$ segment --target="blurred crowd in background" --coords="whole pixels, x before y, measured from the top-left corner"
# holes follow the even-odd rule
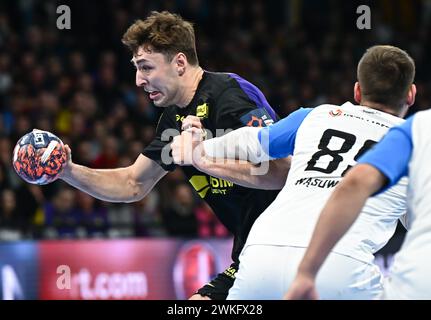
[[[135,86],[134,67],[130,62],[131,54],[121,43],[122,35],[133,21],[147,16],[151,10],[176,12],[195,23],[198,54],[202,68],[211,71],[235,72],[253,83],[263,91],[272,107],[283,117],[302,106],[312,107],[324,103],[341,104],[353,100],[352,93],[356,75],[356,64],[366,48],[374,44],[394,44],[406,50],[416,61],[418,96],[411,113],[431,106],[431,79],[430,46],[431,0],[338,1],[334,0],[256,0],[250,1],[202,0],[129,1],[111,0],[99,1],[9,0],[0,3],[0,240],[76,238],[104,238],[160,236],[191,237],[230,237],[229,233],[217,220],[209,208],[192,189],[179,169],[167,175],[145,199],[132,204],[113,204],[99,201],[59,181],[43,187],[23,183],[14,172],[11,161],[13,147],[20,137],[34,128],[51,131],[71,146],[74,162],[94,168],[124,167],[130,165],[153,138],[160,110],[152,106],[145,92]],[[372,19],[372,30],[357,30],[357,5],[369,3]],[[71,30],[58,30],[56,7],[65,3],[71,7]]]

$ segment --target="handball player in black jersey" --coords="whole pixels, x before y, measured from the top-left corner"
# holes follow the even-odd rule
[[[143,151],[131,166],[117,169],[92,169],[73,163],[71,157],[71,150],[66,146],[69,158],[61,178],[71,185],[101,200],[113,202],[129,202],[138,201],[147,195],[158,181],[169,172],[176,168],[170,153],[170,143],[175,135],[181,135],[184,119],[198,118],[201,125],[214,136],[226,129],[234,129],[244,126],[266,126],[277,120],[277,116],[259,89],[237,75],[226,73],[216,73],[204,71],[199,65],[195,45],[195,37],[192,24],[177,15],[166,12],[153,12],[150,16],[131,25],[124,35],[122,41],[133,53],[132,61],[136,68],[136,85],[146,91],[153,104],[164,109],[157,125],[156,137]],[[233,263],[226,270],[196,292],[190,299],[225,299],[233,283],[238,266],[238,257],[250,229],[257,216],[273,201],[284,184],[288,169],[288,162],[283,159],[270,162],[267,174],[251,177],[246,187],[237,185],[234,180],[252,167],[251,163],[232,164],[232,171],[225,172],[223,179],[216,177],[217,169],[214,165],[214,176],[209,169],[205,174],[192,166],[182,167],[185,175],[200,197],[206,201],[220,220],[234,236],[232,255]],[[276,190],[259,190],[267,185]]]

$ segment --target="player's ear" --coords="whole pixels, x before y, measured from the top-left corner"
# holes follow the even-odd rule
[[[362,99],[361,88],[359,82],[356,82],[354,86],[354,100],[359,104],[360,104]]]
[[[415,97],[416,95],[417,89],[415,84],[412,84],[408,92],[407,96],[407,100],[406,102],[409,107],[413,105],[415,101]]]
[[[177,71],[179,76],[182,76],[185,72],[187,64],[188,64],[186,55],[184,53],[180,52],[174,58]]]

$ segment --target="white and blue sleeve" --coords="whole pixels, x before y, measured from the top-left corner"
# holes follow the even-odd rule
[[[296,135],[298,129],[304,119],[312,109],[310,108],[301,108],[278,122],[270,126],[262,128],[256,127],[244,127],[237,129],[222,136],[204,141],[203,144],[206,155],[212,158],[223,158],[245,160],[256,164],[261,162],[279,158],[284,158],[293,153]]]
[[[311,108],[302,108],[292,113],[287,117],[270,126],[261,129],[258,134],[258,138],[263,150],[273,159],[286,157],[293,154],[297,131],[304,119],[313,109]]]

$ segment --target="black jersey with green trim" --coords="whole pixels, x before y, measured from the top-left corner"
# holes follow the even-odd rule
[[[198,116],[206,129],[210,131],[213,137],[219,136],[229,129],[233,130],[245,126],[268,126],[279,119],[260,90],[254,85],[235,74],[229,73],[215,73],[205,71],[192,100],[188,106],[184,108],[174,106],[166,107],[159,120],[154,140],[145,148],[143,155],[158,163],[164,170],[173,171],[176,167],[170,156],[170,144],[174,136],[180,134],[182,120],[189,115]],[[220,220],[234,236],[233,260],[237,261],[238,256],[244,244],[251,227],[258,216],[273,202],[279,191],[253,189],[242,187],[225,180],[207,175],[191,166],[182,167],[187,178],[200,197],[206,201]]]

